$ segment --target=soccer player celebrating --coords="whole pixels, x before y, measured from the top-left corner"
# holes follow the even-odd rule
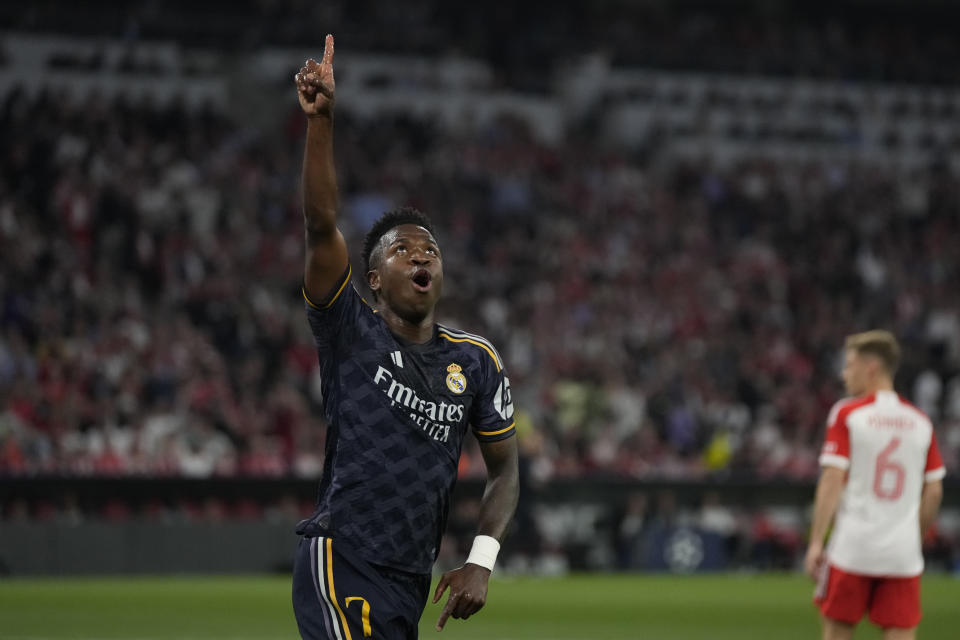
[[[497,350],[481,337],[442,326],[434,318],[443,283],[443,258],[430,221],[416,209],[404,208],[384,214],[367,233],[363,249],[364,273],[378,308],[373,310],[352,286],[346,241],[337,227],[338,197],[332,145],[334,111],[333,36],[327,35],[321,63],[309,60],[295,77],[300,105],[308,118],[302,178],[306,252],[303,295],[320,362],[324,411],[328,426],[325,461],[315,514],[297,526],[301,538],[294,567],[292,604],[302,637],[342,640],[363,637],[397,640],[417,637],[419,621],[429,595],[430,575],[445,525],[463,440],[469,427],[479,442],[488,473],[474,545],[464,565],[443,575],[432,597],[435,604],[449,587],[450,594],[435,628],[441,630],[449,617],[465,619],[483,607],[494,562],[518,500],[517,446],[509,381]]]
[[[820,462],[823,468],[816,494],[811,537],[805,560],[806,572],[818,582],[815,598],[822,614],[824,640],[851,639],[855,627],[865,612],[883,631],[884,640],[913,639],[920,619],[920,576],[923,570],[922,537],[935,518],[941,499],[944,468],[929,418],[893,391],[893,379],[901,351],[895,337],[887,331],[869,331],[846,338],[843,381],[850,397],[836,404],[830,414]],[[828,547],[824,552],[824,539],[835,514],[835,524]]]

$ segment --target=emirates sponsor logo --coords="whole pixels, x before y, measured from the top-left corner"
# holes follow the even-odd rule
[[[458,423],[464,418],[464,406],[460,404],[430,401],[419,397],[415,390],[394,379],[391,371],[379,365],[374,381],[391,401],[392,405],[401,405],[411,410],[410,419],[415,423],[430,437],[437,441],[447,443],[452,425]]]

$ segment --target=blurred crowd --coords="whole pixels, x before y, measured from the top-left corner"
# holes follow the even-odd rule
[[[866,80],[903,83],[958,83],[960,68],[944,62],[959,58],[960,46],[952,28],[960,14],[952,2],[889,2],[864,4],[857,0],[838,0],[825,4],[791,0],[769,3],[659,0],[550,3],[493,1],[482,3],[451,3],[438,0],[332,0],[321,2],[298,0],[211,1],[207,2],[139,0],[122,4],[100,0],[71,4],[49,0],[9,0],[0,7],[0,29],[97,37],[165,39],[191,46],[244,52],[264,45],[316,46],[325,32],[333,32],[358,50],[435,55],[455,51],[493,63],[503,86],[549,88],[553,61],[600,49],[617,64],[652,68]],[[57,60],[75,68],[100,68],[107,60],[101,56]],[[134,60],[121,66],[121,71],[162,70],[164,65]]]
[[[345,103],[338,111],[336,140],[345,232],[354,251],[373,219],[397,204],[413,204],[435,218],[446,262],[441,321],[491,338],[505,358],[516,395],[524,468],[531,482],[592,475],[681,478],[740,475],[812,479],[826,414],[842,393],[837,377],[843,336],[866,328],[889,327],[903,340],[905,356],[897,387],[934,418],[947,466],[955,471],[960,453],[960,272],[960,185],[947,167],[936,162],[909,175],[863,163],[772,161],[758,157],[722,167],[709,159],[670,161],[643,151],[600,148],[588,127],[551,146],[535,139],[523,122],[505,117],[478,131],[442,132],[434,122],[399,112],[360,120]],[[299,294],[303,252],[298,190],[303,118],[294,102],[279,133],[267,135],[214,111],[48,91],[34,97],[14,91],[3,100],[0,130],[0,475],[319,476],[325,435],[315,357]],[[482,476],[482,464],[470,440],[461,463],[462,476]]]
[[[7,473],[250,475],[314,474],[322,456],[322,432],[309,411],[307,390],[315,360],[297,305],[295,285],[301,271],[301,231],[294,205],[296,186],[294,157],[281,145],[263,146],[254,135],[205,110],[191,113],[176,105],[162,110],[92,96],[77,103],[51,92],[31,100],[16,92],[8,96],[3,107],[3,182],[0,200],[0,241],[4,264],[0,290],[0,386],[5,412],[0,423],[0,467]]]

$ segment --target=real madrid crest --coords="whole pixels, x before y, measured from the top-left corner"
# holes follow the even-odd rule
[[[460,365],[452,363],[447,368],[448,374],[446,378],[446,385],[452,393],[459,395],[465,391],[467,382]]]

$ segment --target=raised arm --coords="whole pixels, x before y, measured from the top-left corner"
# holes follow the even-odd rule
[[[482,559],[489,549],[482,548],[492,544],[494,558],[504,537],[517,505],[519,494],[519,479],[517,437],[512,437],[494,442],[481,442],[480,447],[487,469],[487,481],[481,504],[477,536],[471,556],[463,566],[444,574],[436,587],[433,602],[437,603],[449,585],[450,595],[437,623],[437,631],[441,630],[449,617],[465,619],[480,610],[485,604],[491,570],[471,561],[475,554]]]
[[[312,302],[320,302],[327,296],[343,275],[348,266],[348,252],[344,238],[336,225],[339,203],[333,152],[333,117],[335,90],[333,67],[334,44],[333,35],[327,35],[321,63],[309,59],[295,76],[299,102],[308,119],[302,174],[303,207],[306,251],[304,277],[305,292]]]

